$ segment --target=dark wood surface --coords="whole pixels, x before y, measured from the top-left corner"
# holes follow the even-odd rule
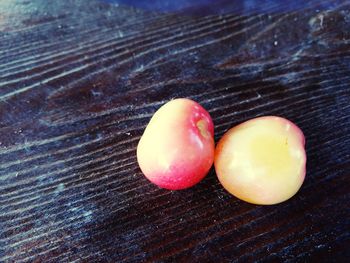
[[[348,262],[350,255],[349,189],[350,184],[350,5],[348,1],[311,1],[307,7],[283,12],[283,1],[278,5],[267,5],[264,13],[231,12],[225,15],[202,16],[183,14],[163,14],[93,1],[2,0],[0,4],[0,262],[141,262],[145,261],[176,262],[287,261]],[[149,183],[142,175],[138,167],[135,154],[137,143],[145,126],[156,109],[169,100],[178,97],[189,97],[201,103],[213,116],[216,141],[232,126],[253,117],[264,115],[278,115],[288,118],[298,124],[306,134],[308,159],[306,180],[298,194],[287,202],[273,206],[256,206],[241,201],[229,195],[220,185],[213,170],[200,184],[188,190],[173,192],[160,189]],[[319,9],[324,2],[329,2],[329,10]]]

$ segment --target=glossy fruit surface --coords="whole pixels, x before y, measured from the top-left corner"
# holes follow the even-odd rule
[[[172,190],[184,189],[193,186],[204,178],[213,164],[215,147],[213,138],[214,128],[212,120],[208,112],[199,104],[189,99],[180,98],[172,100],[164,105],[154,114],[146,128],[139,142],[137,149],[137,157],[140,168],[146,177],[152,182],[160,187]]]
[[[219,180],[226,190],[238,198],[251,203],[258,204],[274,204],[282,202],[293,196],[300,188],[304,180],[306,171],[306,164],[305,141],[303,133],[297,126],[290,121],[280,117],[268,116],[253,119],[243,123],[229,130],[220,140],[216,148],[215,155],[215,169]]]

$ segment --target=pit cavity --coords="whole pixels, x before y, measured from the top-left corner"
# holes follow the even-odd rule
[[[196,125],[200,133],[203,137],[209,137],[210,135],[208,130],[207,127],[206,121],[202,119],[202,120],[197,121]]]

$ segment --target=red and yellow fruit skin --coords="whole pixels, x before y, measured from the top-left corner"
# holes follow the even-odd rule
[[[224,134],[216,147],[214,165],[219,180],[225,189],[233,195],[244,201],[255,204],[268,205],[276,204],[284,201],[292,197],[300,188],[305,178],[306,168],[305,138],[302,131],[292,122],[284,118],[273,116],[266,116],[253,119],[234,127]]]
[[[154,114],[146,128],[139,142],[137,149],[137,159],[140,167],[144,175],[152,182],[162,188],[173,190],[178,190],[188,188],[196,184],[204,178],[213,164],[215,147],[213,135],[214,133],[214,126],[211,118],[208,112],[201,106],[197,103],[189,99],[180,98],[170,101],[164,105]]]

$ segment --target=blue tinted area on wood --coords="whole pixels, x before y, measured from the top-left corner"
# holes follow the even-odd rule
[[[163,0],[148,1],[142,0],[101,0],[114,4],[121,4],[133,6],[140,9],[164,12],[180,12],[185,13],[208,14],[222,14],[232,12],[241,14],[258,13],[270,12],[272,7],[274,12],[288,12],[312,7],[316,3],[318,3],[318,10],[323,10],[330,9],[343,1],[322,1],[314,0],[308,1],[298,0],[292,1],[270,0],[217,0],[214,2],[211,0],[177,0],[179,1]]]

